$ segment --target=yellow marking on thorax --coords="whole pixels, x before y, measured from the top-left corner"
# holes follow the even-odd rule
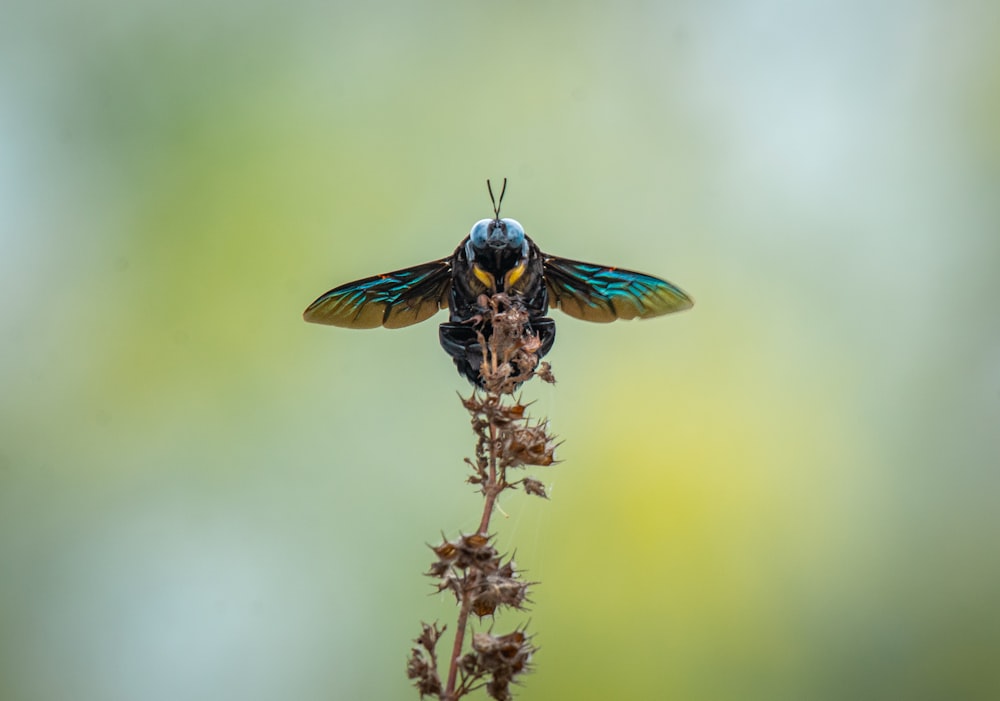
[[[504,289],[510,291],[513,286],[523,275],[526,270],[526,260],[522,260],[516,266],[506,273],[504,280]]]
[[[476,278],[489,290],[496,291],[496,284],[494,276],[490,273],[486,271],[477,264],[473,264],[473,272]]]

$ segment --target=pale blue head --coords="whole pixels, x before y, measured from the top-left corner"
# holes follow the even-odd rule
[[[483,253],[489,251],[499,252],[505,249],[513,250],[523,254],[527,254],[527,240],[522,225],[514,219],[507,218],[501,219],[482,219],[473,226],[470,232],[468,245],[470,258],[474,258],[474,252]]]

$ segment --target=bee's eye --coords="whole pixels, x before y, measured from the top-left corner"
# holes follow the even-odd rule
[[[519,248],[523,245],[525,238],[525,233],[521,224],[513,219],[506,218],[501,221],[505,224],[507,244],[508,248]]]
[[[478,249],[483,249],[486,245],[490,230],[490,225],[494,221],[490,219],[484,219],[477,222],[472,228],[470,232],[470,240],[473,246]]]

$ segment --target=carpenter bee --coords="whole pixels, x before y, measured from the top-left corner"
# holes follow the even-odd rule
[[[489,339],[491,328],[483,319],[483,295],[504,293],[528,313],[530,331],[537,335],[540,347],[536,354],[540,358],[550,351],[555,339],[555,322],[546,315],[550,304],[572,317],[593,322],[608,322],[618,319],[650,318],[690,308],[694,303],[684,291],[662,279],[630,270],[569,260],[543,253],[516,220],[499,216],[507,182],[505,178],[499,198],[494,198],[489,180],[487,184],[495,217],[478,221],[452,255],[438,260],[344,284],[321,295],[303,311],[304,321],[350,328],[400,328],[426,320],[443,308],[449,308],[449,320],[438,327],[441,346],[453,359],[459,373],[481,388],[480,370],[484,354],[480,338]]]

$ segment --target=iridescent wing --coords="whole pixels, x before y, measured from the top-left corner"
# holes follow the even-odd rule
[[[361,329],[379,327],[398,328],[424,321],[441,309],[447,307],[451,281],[451,259],[448,258],[348,283],[332,289],[315,300],[302,314],[306,322]]]
[[[608,322],[618,319],[650,318],[690,308],[694,303],[687,294],[667,281],[638,272],[574,261],[546,255],[544,261],[544,273],[551,305],[571,316],[591,322]]]

